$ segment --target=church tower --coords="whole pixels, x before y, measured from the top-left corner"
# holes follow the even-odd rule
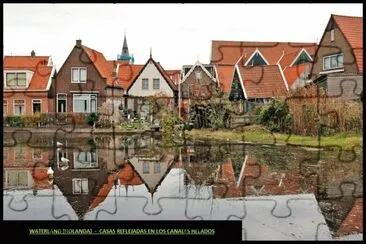
[[[128,45],[127,44],[126,34],[125,32],[124,38],[122,50],[122,53],[119,55],[117,55],[117,60],[123,61],[127,61],[127,62],[132,64],[134,63],[134,59],[133,55],[129,55]]]

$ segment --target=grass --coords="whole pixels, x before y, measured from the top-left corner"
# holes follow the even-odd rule
[[[241,131],[227,129],[214,131],[210,129],[203,129],[187,131],[186,135],[193,139],[236,141],[242,141],[261,144],[289,144],[314,147],[319,146],[319,141],[317,136],[308,136],[292,135],[277,133],[272,133],[259,126],[251,127],[246,127]],[[347,133],[341,133],[330,136],[322,136],[320,139],[320,147],[340,147],[348,151],[357,145],[360,145],[354,150],[359,153],[362,149],[362,137],[361,133],[349,132]]]

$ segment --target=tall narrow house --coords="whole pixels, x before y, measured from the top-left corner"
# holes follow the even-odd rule
[[[314,62],[311,72],[311,79],[325,90],[328,96],[338,98],[355,99],[359,98],[363,89],[363,17],[331,15],[320,42],[319,47],[315,55]]]

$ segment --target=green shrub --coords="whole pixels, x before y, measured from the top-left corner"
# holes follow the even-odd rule
[[[257,122],[266,126],[270,131],[277,132],[287,132],[291,130],[292,122],[292,117],[290,113],[289,114],[289,109],[287,105],[284,101],[276,100],[272,100],[270,104],[267,104],[256,108],[255,113],[257,116]]]
[[[86,123],[91,126],[93,126],[98,120],[98,115],[95,113],[90,113],[86,118]]]

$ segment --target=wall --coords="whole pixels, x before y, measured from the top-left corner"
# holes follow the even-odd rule
[[[171,88],[160,73],[158,69],[155,66],[151,60],[146,66],[140,75],[135,82],[130,88],[129,92],[127,93],[131,96],[145,97],[146,96],[153,96],[162,92],[164,92],[167,96],[171,97],[175,96]],[[160,80],[160,89],[158,90],[154,90],[153,87],[153,79],[155,78],[159,78]],[[142,79],[143,79],[145,78],[149,79],[149,85],[148,90],[143,90],[142,87]]]

